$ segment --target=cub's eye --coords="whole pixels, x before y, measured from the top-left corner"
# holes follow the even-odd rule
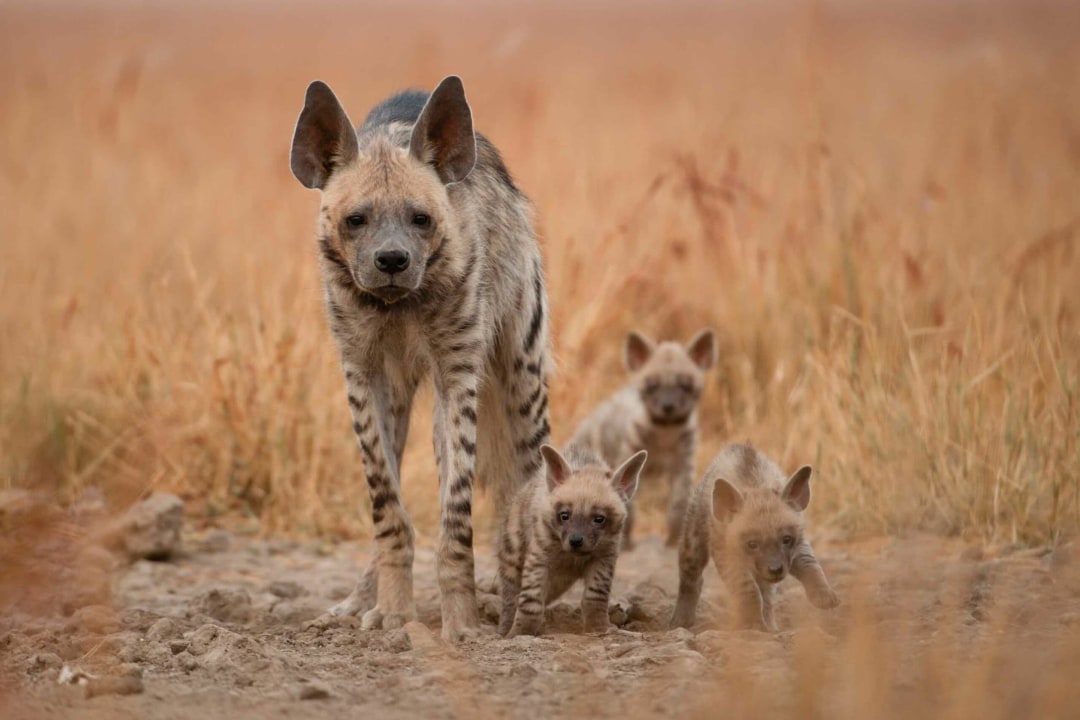
[[[746,548],[749,550],[756,550],[759,546],[759,542],[755,540],[751,540],[746,542]]]
[[[412,221],[415,226],[425,228],[430,225],[431,219],[429,215],[422,213],[417,213],[413,215]]]
[[[644,389],[648,392],[654,391],[659,388],[659,381],[654,379],[648,379],[644,385]]]
[[[606,521],[606,517],[602,515],[596,515],[593,519],[594,524],[598,526],[602,526]]]
[[[681,381],[679,384],[680,389],[688,394],[694,392],[694,383],[691,381]]]
[[[782,542],[784,546],[791,546],[794,541],[794,537],[790,535],[786,535],[782,537]]]
[[[349,227],[359,227],[367,224],[367,219],[365,215],[361,214],[353,214],[346,217],[346,222]]]
[[[569,520],[571,515],[570,511],[563,510],[558,515],[560,521],[565,522]]]

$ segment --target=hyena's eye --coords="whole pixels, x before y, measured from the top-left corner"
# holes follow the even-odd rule
[[[791,546],[794,541],[794,537],[790,535],[786,535],[782,537],[782,542],[784,546]]]
[[[602,515],[596,515],[593,519],[594,524],[598,526],[602,526],[606,521],[606,517]]]
[[[755,540],[751,540],[746,542],[746,548],[749,550],[755,550],[759,548],[759,542]]]
[[[571,514],[569,511],[563,510],[558,515],[560,522],[567,522],[570,518]]]
[[[655,379],[650,379],[645,382],[644,388],[648,392],[653,392],[659,388],[659,381]]]
[[[414,213],[412,220],[413,224],[418,227],[425,228],[429,226],[431,222],[431,219],[429,215],[422,213]]]
[[[365,215],[361,214],[353,214],[346,217],[346,222],[349,227],[359,227],[367,224],[367,219]]]

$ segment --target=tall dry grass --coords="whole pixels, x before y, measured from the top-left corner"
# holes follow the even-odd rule
[[[307,81],[327,79],[357,121],[371,104],[402,86],[428,87],[451,71],[463,75],[479,127],[501,147],[514,174],[536,203],[548,270],[559,373],[552,383],[555,438],[562,441],[593,404],[623,381],[619,347],[627,329],[683,339],[707,324],[720,332],[722,361],[704,396],[702,462],[725,441],[750,439],[789,466],[811,461],[818,469],[813,523],[840,533],[873,534],[920,528],[999,542],[1052,542],[1078,528],[1080,333],[1080,51],[1076,43],[1079,14],[1065,4],[808,3],[647,8],[604,4],[506,8],[492,5],[210,9],[45,7],[0,9],[0,244],[0,486],[32,486],[70,499],[91,485],[104,488],[115,508],[156,487],[180,491],[194,519],[248,524],[264,531],[364,537],[369,515],[337,363],[323,317],[313,243],[316,202],[288,173],[288,144]],[[404,465],[406,502],[424,543],[434,537],[437,506],[426,396],[421,398]],[[658,506],[644,522],[661,523]]]

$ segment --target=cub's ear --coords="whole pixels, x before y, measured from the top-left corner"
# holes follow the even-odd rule
[[[570,476],[572,471],[569,465],[563,456],[552,446],[545,444],[541,446],[540,451],[547,467],[547,483],[549,491],[554,489],[566,481]]]
[[[803,466],[790,476],[782,492],[781,497],[789,506],[798,511],[804,511],[811,500],[810,482],[812,471],[811,466]]]
[[[624,363],[628,371],[635,372],[643,366],[651,356],[655,349],[654,343],[644,336],[636,331],[631,331],[627,336],[624,354]]]
[[[641,450],[622,463],[614,472],[612,478],[612,484],[615,489],[625,501],[629,501],[634,495],[638,487],[640,474],[642,471],[648,456],[647,451]]]
[[[289,164],[295,177],[307,188],[322,189],[334,171],[357,158],[358,144],[355,129],[332,90],[322,81],[314,81],[308,86],[304,107],[299,116],[294,133]]]
[[[410,153],[420,161],[433,166],[443,183],[447,184],[464,180],[473,169],[476,159],[476,142],[473,127],[471,111],[466,99],[461,79],[456,76],[447,76],[433,91],[414,126],[410,141]]]
[[[725,521],[741,509],[743,502],[743,497],[740,491],[725,479],[719,477],[715,482],[712,495],[712,509],[714,517],[718,520]]]
[[[704,329],[697,334],[687,346],[687,352],[692,361],[704,372],[710,369],[716,364],[718,357],[717,346],[715,335],[711,329]]]

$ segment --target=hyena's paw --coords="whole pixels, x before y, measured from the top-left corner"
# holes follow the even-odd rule
[[[684,628],[688,629],[692,627],[696,620],[696,614],[693,610],[677,606],[668,625],[671,629],[680,628]]]
[[[831,587],[825,586],[825,587],[813,589],[807,589],[807,596],[812,605],[820,609],[834,609],[840,605],[840,600],[838,595]]]
[[[355,592],[355,591],[346,598],[328,609],[328,614],[335,617],[363,615],[373,608],[374,603],[371,599]]]
[[[584,632],[587,634],[594,634],[601,635],[609,633],[616,630],[616,626],[610,623],[606,616],[590,620],[586,619],[584,626]]]
[[[520,635],[533,636],[539,636],[543,630],[543,617],[539,615],[532,615],[524,616],[519,612],[506,638],[512,638]]]
[[[402,612],[385,612],[377,606],[364,613],[361,622],[362,630],[389,630],[402,628],[406,623],[416,619],[415,610],[411,608]]]
[[[479,616],[475,593],[471,592],[444,594],[441,603],[442,625],[442,637],[446,642],[457,643],[477,637],[479,633]]]

